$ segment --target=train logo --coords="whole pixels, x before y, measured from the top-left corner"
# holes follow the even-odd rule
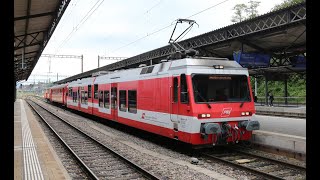
[[[142,113],[141,119],[145,119],[145,113]]]
[[[226,117],[230,116],[232,109],[233,108],[223,108],[221,115],[221,117]]]

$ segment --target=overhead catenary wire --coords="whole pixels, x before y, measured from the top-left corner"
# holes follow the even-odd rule
[[[68,40],[72,37],[73,34],[74,36],[74,32],[76,32],[91,16],[101,5],[104,1],[105,0],[98,0],[91,8],[87,13],[81,20],[73,30],[68,34],[67,38],[62,41],[56,50],[57,51],[53,54],[57,54],[57,53],[63,45],[65,45]]]
[[[113,50],[110,52],[113,53],[123,48],[133,44],[152,35],[153,35],[170,27],[174,25],[173,24],[172,22],[171,24],[157,30],[149,34],[149,33],[146,35],[129,43]],[[187,17],[186,19],[190,18],[191,17],[195,16],[204,12],[215,7],[224,3],[228,1],[231,1],[229,0],[225,0],[217,4],[211,6],[192,15]]]

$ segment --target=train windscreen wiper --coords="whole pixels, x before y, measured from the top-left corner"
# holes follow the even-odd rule
[[[196,95],[200,95],[199,96],[207,105],[210,110],[211,108],[211,106],[207,100],[206,102],[206,99],[198,92],[200,91],[194,91],[198,94]]]

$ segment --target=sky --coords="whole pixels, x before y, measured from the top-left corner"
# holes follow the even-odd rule
[[[195,20],[199,26],[194,25],[192,29],[184,36],[182,40],[221,28],[232,24],[231,19],[234,14],[233,7],[237,4],[243,3],[248,4],[249,0],[125,0],[71,0],[59,23],[49,41],[42,54],[69,55],[83,56],[83,72],[89,71],[98,67],[98,56],[113,57],[131,57],[167,45],[175,24],[175,20],[181,18]],[[81,60],[74,58],[56,58],[40,57],[28,80],[29,81],[36,81],[50,78],[50,82],[58,80],[81,73]],[[283,2],[283,0],[260,0],[260,4],[258,8],[258,14],[261,15],[269,12],[274,6]],[[181,33],[189,26],[186,22],[178,25],[173,38],[177,37]],[[116,62],[115,60],[100,60],[100,67]]]

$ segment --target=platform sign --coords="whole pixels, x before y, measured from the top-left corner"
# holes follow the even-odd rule
[[[267,67],[269,67],[270,63],[271,55],[267,54],[257,53],[248,53],[238,52],[234,52],[233,54],[234,60],[240,64],[241,66],[249,68]]]

